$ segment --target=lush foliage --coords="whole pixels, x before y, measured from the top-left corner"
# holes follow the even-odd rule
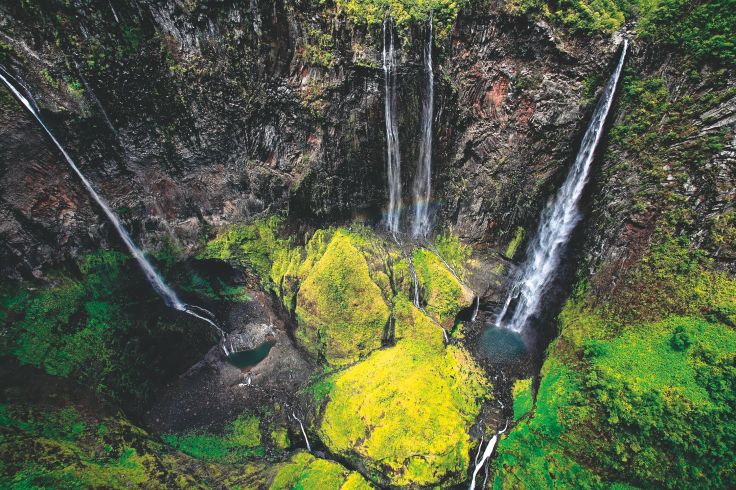
[[[726,488],[734,485],[733,477],[736,460],[731,449],[736,443],[736,331],[719,321],[720,315],[687,317],[667,315],[657,322],[640,321],[633,316],[625,323],[606,305],[589,306],[584,293],[578,292],[561,314],[562,335],[551,348],[551,357],[546,361],[533,418],[524,420],[500,445],[496,480],[506,488],[549,488],[569,482],[585,482],[590,488],[605,488],[610,480],[621,480],[647,488]],[[731,311],[736,297],[722,298],[706,289],[691,311],[712,311],[715,302],[726,301],[717,311]],[[666,259],[681,264],[674,277],[684,281],[698,276],[700,264],[688,265],[687,256],[674,254]],[[671,297],[661,303],[651,302],[658,316],[683,305],[671,302]],[[648,259],[656,262],[661,251],[655,246]],[[663,273],[656,270],[645,273],[655,277]],[[660,291],[672,293],[674,288],[664,286]],[[642,308],[642,318],[650,317]]]
[[[404,298],[398,311],[397,332],[404,332],[405,337],[396,346],[378,351],[360,363],[332,376],[332,385],[322,412],[322,421],[318,431],[323,441],[332,451],[351,459],[360,459],[377,481],[394,485],[427,485],[463,481],[469,464],[470,439],[467,432],[478,414],[481,402],[487,395],[484,377],[465,350],[454,347],[443,347],[442,332]]]
[[[514,420],[518,420],[532,410],[533,407],[532,378],[520,380],[515,381],[512,389],[513,399],[513,406]]]
[[[468,308],[472,305],[474,298],[474,293],[461,283],[436,254],[426,249],[416,249],[413,254],[413,262],[419,283],[422,298],[426,306],[426,310],[432,317],[446,327],[451,327],[458,313],[464,308]]]
[[[278,465],[276,474],[269,488],[273,490],[290,490],[294,489],[311,490],[368,490],[373,488],[359,473],[349,470],[337,463],[323,459],[319,459],[306,452],[298,452],[284,463]]]
[[[133,404],[143,401],[165,367],[154,362],[158,353],[152,352],[157,342],[165,343],[168,336],[179,334],[184,327],[169,317],[163,304],[146,282],[137,265],[129,256],[120,252],[100,250],[78,258],[75,268],[69,267],[48,273],[49,282],[39,285],[30,283],[6,284],[0,289],[0,321],[5,333],[0,342],[0,352],[15,356],[21,363],[40,367],[50,374],[75,379],[99,392]],[[221,283],[215,287],[196,274],[181,278],[195,286],[190,290],[203,293],[214,299],[245,299],[243,289]],[[198,338],[196,334],[183,337],[183,348],[188,348],[211,333],[203,325]]]
[[[338,7],[347,14],[354,23],[361,24],[374,25],[382,23],[386,16],[390,16],[398,26],[404,26],[410,23],[425,22],[432,15],[438,37],[446,36],[456,17],[462,0],[337,0]]]
[[[554,2],[543,0],[507,0],[507,8],[510,13],[517,14],[539,15],[560,23],[576,31],[581,31],[589,33],[599,32],[610,33],[618,29],[625,21],[624,9],[621,7],[629,2],[618,0],[562,0]]]
[[[700,2],[694,2],[687,0],[640,0],[639,7],[642,16],[638,30],[641,36],[647,40],[681,50],[693,56],[696,60],[707,61],[733,66],[736,62],[736,44],[733,27],[736,26],[736,0],[712,0]]]
[[[360,356],[380,347],[386,325],[389,318],[389,308],[385,303],[380,289],[371,279],[366,261],[353,244],[350,234],[338,231],[333,237],[320,260],[316,263],[300,287],[297,299],[296,313],[299,325],[296,336],[312,354],[321,356],[330,364],[340,365],[352,362]]]
[[[437,253],[447,264],[461,280],[466,278],[467,273],[467,268],[471,260],[472,250],[471,246],[461,242],[458,236],[451,231],[447,231],[436,236],[434,240],[434,246]]]
[[[733,66],[736,61],[736,43],[734,39],[734,26],[736,22],[736,0],[711,0],[700,2],[684,0],[562,0],[558,1],[536,0],[507,0],[506,4],[508,12],[547,18],[574,31],[588,33],[611,33],[619,29],[627,20],[638,20],[637,34],[646,41],[682,51],[697,60]]]
[[[258,220],[248,225],[235,225],[229,228],[207,243],[199,255],[203,259],[217,259],[227,261],[235,265],[246,266],[252,269],[266,286],[274,286],[271,277],[271,269],[275,259],[288,248],[289,242],[278,237],[277,232],[282,220],[279,216],[274,216],[265,220]]]
[[[163,440],[172,446],[186,454],[202,460],[229,463],[239,463],[255,456],[261,456],[265,454],[261,439],[260,420],[258,416],[245,414],[235,419],[226,429],[223,435],[218,435],[202,432],[191,432],[183,434],[170,434],[163,436]]]

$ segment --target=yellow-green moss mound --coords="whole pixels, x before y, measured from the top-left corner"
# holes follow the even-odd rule
[[[413,252],[413,261],[422,293],[422,297],[426,302],[426,310],[432,317],[446,327],[451,327],[458,313],[462,310],[471,306],[474,299],[474,293],[461,283],[445,265],[437,255],[425,249],[418,249]]]
[[[480,404],[487,391],[484,378],[468,354],[461,348],[443,346],[441,329],[425,318],[415,330],[402,322],[415,320],[422,316],[420,311],[405,303],[401,306],[406,314],[399,318],[397,329],[402,329],[409,334],[395,346],[374,353],[364,361],[334,376],[331,381],[332,388],[322,414],[322,420],[318,430],[321,439],[335,453],[352,460],[359,460],[379,483],[395,485],[428,485],[458,483],[464,479],[469,463],[470,440],[468,430],[478,415]]]
[[[351,237],[343,231],[337,231],[325,251],[301,285],[297,298],[296,313],[299,325],[296,337],[311,354],[324,358],[331,365],[345,365],[380,347],[384,330],[389,318],[389,310],[384,301],[380,289],[371,279],[365,258],[351,242]]]
[[[347,469],[341,465],[332,461],[316,458],[307,452],[299,452],[292,456],[290,460],[278,466],[270,490],[289,490],[293,489],[308,490],[369,490],[375,488],[358,473]]]

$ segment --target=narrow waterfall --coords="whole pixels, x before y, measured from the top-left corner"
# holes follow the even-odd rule
[[[42,119],[38,111],[24,95],[20,93],[8,79],[4,70],[0,70],[0,78],[11,92],[34,117],[61,153],[68,164],[81,181],[93,199],[103,211],[132,255],[136,260],[148,281],[157,294],[162,298],[167,306],[186,313],[204,321],[214,328],[224,338],[224,333],[214,320],[214,316],[205,309],[188,305],[180,301],[176,294],[162,279],[154,267],[146,258],[142,251],[136,246],[118,218],[79,169],[71,157],[62,146]],[[202,314],[198,313],[193,309],[199,310]]]
[[[508,420],[504,429],[493,435],[489,441],[481,457],[480,454],[480,446],[476,455],[475,462],[475,467],[471,479],[469,490],[475,490],[476,480],[477,475],[492,454],[498,441],[500,435],[504,433],[508,427]],[[482,488],[486,488],[486,482],[484,481]],[[482,440],[481,445],[482,447]]]
[[[578,206],[581,195],[588,178],[591,165],[596,147],[601,137],[607,115],[611,107],[628,48],[628,42],[624,41],[618,63],[605,88],[596,106],[591,120],[587,128],[575,161],[563,185],[554,199],[549,201],[543,212],[535,238],[527,247],[527,257],[496,321],[496,327],[504,327],[518,333],[522,330],[530,319],[539,312],[541,300],[548,288],[560,261],[561,255],[573,231],[581,216]]]
[[[387,16],[383,24],[383,65],[385,88],[385,114],[386,134],[388,187],[389,201],[386,220],[388,228],[393,234],[399,231],[401,199],[400,158],[398,130],[396,116],[397,99],[396,94],[397,76],[396,71],[397,63],[394,42],[393,21]]]
[[[432,140],[433,120],[433,101],[434,97],[433,84],[433,67],[432,60],[433,30],[432,17],[430,16],[428,28],[428,33],[424,51],[424,57],[426,77],[425,91],[422,104],[421,125],[421,137],[417,167],[413,188],[414,194],[414,204],[415,214],[412,229],[413,237],[425,237],[429,231],[429,205],[431,193]]]
[[[308,450],[308,452],[311,452],[311,446],[302,422],[295,414],[296,413],[292,411],[292,415],[294,419],[298,422]]]

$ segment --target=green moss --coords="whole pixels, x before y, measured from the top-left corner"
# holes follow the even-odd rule
[[[464,350],[454,347],[443,348],[441,331],[426,320],[426,335],[399,341],[395,347],[377,351],[365,360],[333,376],[334,386],[324,407],[318,433],[330,450],[347,458],[360,461],[380,483],[395,485],[431,485],[441,483],[458,483],[464,480],[469,461],[470,439],[467,432],[478,414],[481,402],[487,395],[487,387],[483,374]],[[415,308],[411,315],[423,315]]]
[[[523,421],[499,442],[497,458],[494,465],[495,469],[494,488],[526,488],[530,489],[555,488],[603,488],[601,479],[590,470],[576,461],[566,450],[569,444],[564,430],[568,420],[574,418],[576,413],[585,410],[578,403],[576,395],[581,390],[573,372],[560,362],[549,358],[544,365],[534,416]]]
[[[223,435],[218,435],[202,432],[192,432],[181,434],[170,434],[162,436],[165,442],[186,454],[202,460],[229,463],[236,463],[245,461],[255,456],[263,456],[265,452],[261,443],[260,420],[257,416],[244,414],[235,419],[226,429]]]
[[[351,235],[339,230],[333,237],[323,255],[314,266],[300,287],[297,299],[296,313],[299,325],[296,337],[312,355],[323,357],[329,364],[342,365],[353,362],[361,356],[380,347],[384,329],[389,317],[389,310],[384,301],[379,288],[371,279],[366,261],[352,242]]]
[[[713,309],[732,304],[736,295],[736,281],[723,272],[715,269],[713,261],[700,250],[692,248],[687,238],[679,237],[675,239],[666,238],[662,243],[654,245],[639,265],[626,275],[619,293],[611,303],[611,314],[621,319],[630,321],[643,320],[655,321],[670,314],[687,315],[705,314]]]
[[[563,25],[574,31],[589,33],[611,33],[617,30],[625,21],[624,11],[621,7],[621,2],[614,0],[563,0],[556,2],[550,2],[543,0],[507,0],[506,5],[507,10],[513,14],[524,14],[543,17]]]
[[[528,378],[529,379],[517,380],[515,381],[512,389],[513,399],[513,404],[514,420],[518,420],[532,410],[533,406],[532,379]]]
[[[373,488],[359,473],[349,470],[337,463],[328,460],[316,458],[307,452],[297,452],[288,461],[279,465],[276,470],[276,474],[269,488],[273,490],[290,490],[294,489],[307,490],[346,490],[350,489],[361,490],[367,490]]]
[[[247,225],[235,225],[229,228],[207,243],[198,256],[202,259],[217,259],[227,261],[233,264],[250,267],[258,276],[265,288],[274,288],[274,283],[272,279],[272,268],[275,257],[281,259],[283,254],[289,249],[289,241],[280,239],[277,235],[277,230],[282,222],[282,218],[275,216],[267,219],[259,220]]]
[[[514,259],[519,247],[522,242],[524,237],[525,231],[523,227],[517,227],[513,239],[509,243],[507,247],[504,255],[510,259]]]
[[[442,257],[458,276],[461,280],[466,278],[467,269],[472,253],[472,248],[468,245],[462,243],[457,235],[450,230],[437,236],[434,241],[434,245],[438,254]]]
[[[736,443],[736,390],[736,331],[720,322],[721,315],[679,316],[668,313],[683,308],[679,302],[649,303],[657,311],[656,321],[641,320],[650,315],[638,313],[626,321],[605,304],[589,302],[585,291],[577,291],[561,314],[562,335],[550,348],[550,356],[545,363],[533,417],[524,420],[500,443],[495,482],[497,488],[548,488],[572,485],[594,488],[608,488],[614,479],[645,488],[689,488],[694,486],[725,488],[733,486],[736,458],[730,450]],[[689,253],[678,253],[669,246],[660,250],[656,245],[644,264],[666,262],[666,274],[659,268],[637,271],[637,277],[690,281],[703,273],[703,264]],[[716,279],[712,288],[694,292],[694,312],[713,311],[713,304],[734,305],[734,297],[718,294],[721,287]],[[667,295],[679,295],[677,286],[661,289]]]
[[[457,279],[445,266],[441,259],[431,252],[425,249],[418,249],[413,252],[413,261],[422,293],[422,297],[426,305],[427,312],[445,327],[451,327],[454,323],[457,314],[462,310],[471,306],[475,295]]]
[[[385,16],[389,15],[400,28],[408,28],[409,24],[424,22],[432,15],[438,39],[442,39],[447,36],[460,8],[461,1],[445,0],[337,0],[337,5],[340,10],[346,13],[353,23],[367,25],[377,25],[383,22]]]
[[[98,414],[103,411],[89,394],[79,402],[71,401],[62,384],[48,386],[41,396],[35,389],[31,394],[21,385],[3,391],[3,396],[12,400],[0,409],[0,487],[13,489],[64,488],[82,489],[95,488],[209,488],[220,486],[235,488],[240,485],[250,488],[264,488],[268,481],[264,465],[253,463],[238,466],[213,464],[193,459],[179,452],[172,451],[118,414],[102,418]],[[38,396],[47,397],[40,404]]]
[[[287,428],[282,427],[273,430],[270,435],[271,437],[271,441],[274,447],[281,450],[286,450],[291,447],[291,443],[288,432]]]

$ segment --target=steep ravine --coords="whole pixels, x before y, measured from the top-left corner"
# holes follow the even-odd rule
[[[208,326],[165,309],[108,222],[35,122],[4,89],[0,91],[0,423],[1,483],[10,487],[317,488],[465,488],[486,447],[489,455],[474,484],[488,488],[726,488],[733,487],[735,430],[736,272],[734,55],[723,39],[735,21],[722,0],[685,7],[676,4],[515,1],[419,2],[148,1],[6,2],[0,7],[0,64],[37,103],[42,117],[181,300],[212,310],[240,352],[271,345],[264,358],[241,368],[228,362]],[[485,328],[495,322],[546,204],[564,181],[624,38],[631,48],[580,206],[582,215],[526,340],[503,334],[484,352]],[[395,111],[401,166],[400,220],[386,229],[388,192],[384,49],[386,14],[395,28]],[[431,151],[430,232],[412,240],[416,171]],[[427,63],[431,56],[433,110],[427,112]],[[434,43],[425,49],[430,15]]]

